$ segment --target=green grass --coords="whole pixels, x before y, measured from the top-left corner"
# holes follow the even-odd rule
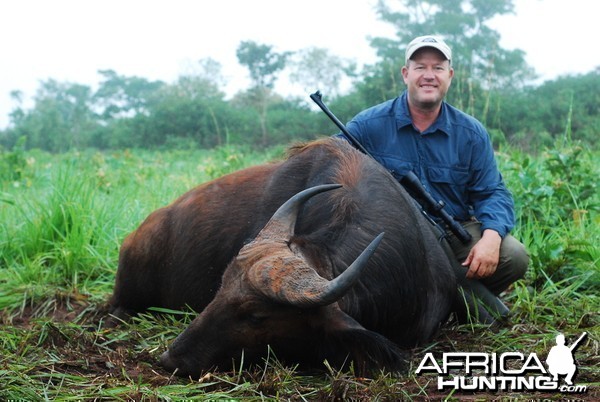
[[[35,153],[27,157],[28,165],[19,181],[0,181],[0,284],[0,309],[12,309],[53,298],[55,294],[88,294],[96,299],[103,299],[112,287],[119,246],[125,235],[135,229],[151,211],[168,203],[195,185],[249,165],[258,163],[274,156],[276,151],[257,154],[230,147],[213,151],[133,152],[128,151],[106,154],[96,152],[72,153],[57,156]]]
[[[413,376],[414,369],[426,351],[482,351],[491,352],[514,351],[547,353],[558,331],[572,338],[587,330],[590,336],[577,352],[580,370],[577,382],[591,384],[592,391],[581,398],[599,397],[600,247],[600,204],[597,183],[599,153],[568,142],[536,156],[506,149],[497,156],[508,185],[515,195],[519,224],[514,234],[524,241],[531,255],[531,265],[526,278],[504,297],[514,314],[510,324],[495,331],[474,324],[445,327],[430,345],[414,350],[413,367],[405,378],[394,378],[384,373],[369,380],[329,369],[322,375],[301,375],[293,368],[281,366],[273,356],[261,369],[242,368],[230,373],[211,373],[197,382],[170,376],[157,365],[158,357],[194,315],[146,314],[119,328],[105,329],[100,325],[105,317],[103,307],[112,290],[119,246],[126,234],[135,229],[148,214],[198,184],[246,166],[261,163],[281,155],[281,149],[258,152],[229,146],[211,151],[163,151],[77,152],[55,155],[34,151],[11,154],[0,177],[0,399],[43,400],[177,400],[181,399],[310,400],[336,400],[459,399],[466,395],[448,395],[436,391],[432,376]],[[558,398],[562,395],[536,394],[532,397]],[[525,397],[519,394],[494,397]]]

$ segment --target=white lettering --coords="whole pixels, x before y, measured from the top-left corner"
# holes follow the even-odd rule
[[[432,372],[430,371],[436,372],[439,374],[445,374],[441,369],[438,364],[434,358],[432,352],[428,352],[424,357],[415,372],[415,374],[419,374],[423,371],[428,372]],[[429,361],[431,361],[431,365],[429,366],[424,365]]]
[[[478,377],[473,377],[472,376],[470,384],[467,380],[469,379],[466,377],[460,377],[460,386],[462,390],[477,390],[479,387],[478,381]]]
[[[449,352],[444,354],[443,359],[443,369],[445,374],[448,374],[451,368],[457,368],[457,369],[465,367],[466,361],[468,360],[468,356],[472,354],[470,353]]]
[[[495,377],[480,377],[480,386],[482,389],[495,390],[496,390],[496,386]]]
[[[515,387],[517,390],[526,389],[530,390],[534,389],[535,377],[516,377],[517,381]]]
[[[470,353],[466,359],[466,363],[465,367],[466,371],[466,374],[471,374],[474,368],[480,367],[487,375],[489,368],[489,354],[485,353]]]
[[[568,393],[582,393],[587,391],[587,386],[569,385],[559,386],[559,382],[550,376],[535,352],[526,356],[519,352],[508,352],[498,355],[494,353],[481,353],[477,352],[469,353],[450,352],[442,354],[441,363],[436,360],[430,351],[424,356],[414,374],[433,372],[438,373],[438,390],[450,389],[467,391],[488,390],[494,391],[503,390],[521,391],[525,390],[532,391],[558,391]],[[484,374],[486,375],[474,375],[474,373]]]
[[[559,387],[557,382],[552,380],[551,377],[537,376],[518,377],[504,376],[491,376],[493,377],[477,376],[470,377],[462,376],[458,376],[450,378],[438,377],[438,390],[441,391],[448,388],[450,389],[466,391],[525,391],[554,391],[559,390],[566,393],[582,393],[587,391],[587,386],[583,385],[571,385],[573,386],[564,385]]]
[[[438,390],[442,390],[447,386],[451,388],[458,389],[460,389],[459,384],[459,377],[455,377],[447,380],[444,379],[444,377],[438,377]]]
[[[531,353],[526,361],[523,366],[523,372],[529,372],[527,371],[538,372],[543,374],[547,374],[547,373],[543,365],[535,353]]]
[[[524,358],[524,354],[517,352],[509,352],[501,354],[500,359],[500,372],[504,374],[511,375],[517,375],[523,373],[522,366],[520,370],[511,370],[506,367],[507,363],[505,362],[510,359],[517,359],[522,361]]]
[[[560,391],[562,392],[575,393],[582,393],[587,392],[587,386],[585,385],[570,385],[572,386],[566,385],[564,385],[560,387]]]
[[[558,383],[555,381],[550,377],[538,376],[537,378],[536,376],[535,388],[541,390],[556,390],[558,387]]]
[[[514,389],[515,387],[516,382],[516,378],[514,377],[496,377],[497,381],[498,379],[500,383],[500,388],[501,390]]]

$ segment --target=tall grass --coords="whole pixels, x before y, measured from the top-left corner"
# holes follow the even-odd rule
[[[598,161],[598,152],[590,151],[572,140],[559,139],[553,148],[536,157],[514,151],[501,157],[502,168],[509,186],[515,197],[517,212],[519,223],[516,232],[527,245],[532,261],[528,279],[536,289],[571,277],[575,281],[585,280],[581,288],[598,291],[600,287],[600,256],[598,251],[600,242],[600,198],[597,178],[600,172]]]
[[[12,309],[51,300],[58,295],[88,295],[98,300],[106,297],[112,286],[119,246],[126,234],[134,229],[153,210],[170,202],[179,195],[196,185],[216,177],[275,156],[276,152],[257,154],[231,147],[211,151],[131,152],[127,151],[107,154],[95,152],[75,152],[56,156],[40,153],[25,156],[27,168],[20,170],[19,180],[1,181],[0,215],[0,309]]]

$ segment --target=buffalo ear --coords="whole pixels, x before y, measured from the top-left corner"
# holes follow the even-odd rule
[[[397,345],[378,333],[366,329],[351,317],[345,313],[335,305],[331,305],[332,311],[329,318],[331,324],[328,328],[324,349],[326,357],[333,366],[340,368],[348,368],[352,363],[356,374],[361,376],[376,375],[382,370],[396,375],[405,374],[408,370],[409,354],[401,349]]]

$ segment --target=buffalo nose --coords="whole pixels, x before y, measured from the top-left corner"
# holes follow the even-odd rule
[[[160,357],[160,365],[168,371],[171,372],[175,371],[177,367],[171,358],[168,351],[165,351]]]

